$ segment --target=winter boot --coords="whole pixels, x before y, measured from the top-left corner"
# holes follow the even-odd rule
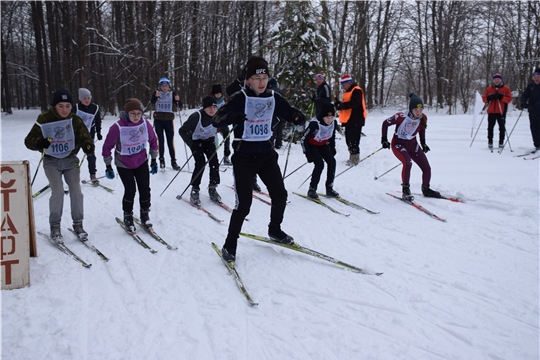
[[[334,190],[333,187],[329,186],[327,186],[326,189],[326,195],[330,197],[339,197],[339,193]]]
[[[50,236],[51,240],[58,244],[63,244],[63,238],[61,232],[61,227],[60,223],[55,223],[50,225]]]
[[[131,232],[135,232],[136,229],[134,224],[133,217],[133,212],[124,212],[124,218],[123,223],[124,221],[124,226],[126,227],[127,231]]]
[[[488,147],[491,151],[493,149],[493,145],[492,141],[489,141],[488,143]]]
[[[180,168],[177,163],[176,160],[171,160],[171,164],[172,168],[176,171],[179,171],[180,169]]]
[[[252,184],[253,191],[257,192],[261,192],[262,190],[260,186],[258,184],[256,180],[254,180]]]
[[[411,203],[414,199],[414,195],[413,197],[410,190],[410,184],[402,184],[402,199],[403,199],[407,201],[411,201]]]
[[[141,224],[148,229],[151,229],[153,225],[150,220],[149,215],[150,209],[141,209],[140,212],[140,216]]]
[[[228,156],[224,156],[223,159],[223,165],[230,166],[232,165],[232,163],[229,158]]]
[[[429,185],[427,186],[422,186],[422,192],[425,197],[437,198],[441,198],[441,196],[440,192],[430,189]]]
[[[192,189],[190,195],[190,201],[193,206],[200,206],[201,204],[199,193],[199,188],[192,187]]]
[[[221,251],[222,251],[222,257],[225,261],[234,266],[235,259],[235,255],[228,252],[228,251],[224,246]]]
[[[319,197],[316,191],[316,188],[310,187],[307,194],[308,197],[317,200],[319,200]]]
[[[74,222],[73,225],[73,230],[77,236],[78,236],[81,241],[85,241],[88,240],[88,234],[83,228],[83,226],[82,221],[80,222]]]
[[[91,184],[96,186],[99,185],[99,181],[96,176],[95,174],[91,174],[90,177],[90,182],[93,183]]]
[[[287,245],[293,245],[294,243],[294,239],[290,236],[281,230],[280,226],[271,223],[269,224],[268,233],[269,237],[273,240],[280,243]]]
[[[165,161],[163,157],[160,157],[159,159],[160,165],[160,169],[165,169],[166,165],[165,167]]]
[[[360,154],[355,154],[351,155],[351,165],[355,165],[354,166],[358,165],[360,158]]]
[[[220,203],[222,202],[221,198],[216,189],[217,185],[210,185],[208,188],[209,198],[210,196],[211,201],[215,202],[216,203]]]

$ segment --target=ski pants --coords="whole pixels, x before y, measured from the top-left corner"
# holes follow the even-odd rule
[[[335,178],[336,165],[336,161],[332,153],[330,148],[327,144],[320,146],[309,144],[310,152],[313,156],[314,160],[314,167],[311,178],[310,187],[316,190],[324,167],[324,162],[328,163],[327,170],[327,178],[325,183],[326,187],[333,187],[334,178]]]
[[[198,150],[194,151],[192,150],[194,161],[195,159],[195,168],[191,180],[191,185],[196,188],[199,188],[203,175],[206,162],[205,155],[208,160],[210,171],[210,178],[209,185],[217,185],[220,183],[219,166],[219,162],[215,154],[216,148],[212,137],[212,141],[206,141],[202,142],[203,147],[193,146]]]
[[[93,175],[95,175],[97,171],[96,166],[96,157],[94,153],[90,154],[92,155],[87,155],[88,167],[89,172],[90,176]],[[93,127],[90,133],[91,135],[92,140],[94,141],[95,135],[95,127]]]
[[[173,138],[174,134],[174,120],[160,120],[154,119],[154,127],[156,134],[158,138],[159,148],[159,157],[162,158],[164,157],[164,137],[163,132],[165,132],[170,157],[172,161],[176,161],[175,150]]]
[[[352,155],[360,154],[360,144],[362,126],[358,126],[360,127],[345,126],[345,138],[349,153]]]
[[[422,171],[422,186],[430,186],[431,170],[429,163],[425,154],[417,142],[415,138],[411,140],[403,140],[394,136],[392,140],[391,148],[395,156],[402,162],[403,166],[401,174],[402,180],[402,184],[410,184],[410,175],[413,161],[419,166]]]
[[[232,157],[234,181],[234,187],[236,195],[236,201],[234,209],[231,215],[227,236],[224,246],[230,254],[236,254],[237,242],[244,220],[249,213],[252,202],[252,185],[254,176],[258,175],[267,188],[271,199],[270,222],[276,226],[280,226],[283,220],[287,198],[287,193],[284,184],[281,171],[278,164],[278,153],[273,149],[266,153],[253,155],[249,155],[238,153],[234,153]]]
[[[50,224],[61,223],[64,200],[64,188],[62,179],[62,175],[68,185],[70,200],[72,222],[79,222],[83,220],[84,216],[83,196],[80,184],[80,176],[79,159],[75,154],[64,158],[56,158],[49,156],[44,156],[43,166],[45,174],[49,182],[51,189],[51,196],[49,200],[49,212],[50,210],[49,220]]]
[[[501,114],[488,114],[488,142],[493,144],[494,130],[495,123],[498,123],[499,129],[499,143],[504,143],[506,129],[505,128],[505,119],[503,115]]]
[[[139,199],[140,209],[149,210],[151,204],[150,183],[149,179],[150,175],[148,161],[147,159],[142,165],[135,169],[130,169],[121,167],[117,167],[118,174],[125,188],[124,193],[122,207],[123,211],[130,214],[133,210],[135,194],[137,189],[139,190]]]
[[[229,126],[225,127],[221,127],[220,129],[220,132],[222,136],[225,141],[223,147],[224,145],[224,156],[230,156],[231,153],[230,148],[230,137],[229,135],[230,131],[228,127]]]
[[[531,109],[529,109],[530,128],[533,140],[534,147],[536,148],[540,147],[540,111],[536,110],[535,110],[531,112]]]

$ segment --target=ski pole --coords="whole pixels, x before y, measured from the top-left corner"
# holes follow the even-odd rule
[[[287,154],[286,161],[283,174],[283,178],[284,180],[285,176],[289,159],[290,152],[292,145],[292,141],[294,137],[294,134],[296,130],[296,125],[293,125],[293,130],[291,136],[289,140],[289,146]]]
[[[509,140],[509,138],[512,134],[521,116],[523,112],[523,109],[522,109],[515,124],[514,125],[509,135],[507,135],[507,143]],[[506,146],[506,142],[504,147],[503,145],[503,147],[499,152],[500,155]]]
[[[182,166],[177,172],[177,173],[169,183],[160,195],[160,196],[163,195],[163,194],[175,179],[180,173],[182,170],[193,156],[193,153],[186,161]]]
[[[283,178],[285,179],[294,173],[301,168],[307,164],[309,163],[307,162],[306,162],[300,166]]]
[[[41,164],[44,158],[45,152],[46,151],[43,151],[35,173],[31,182],[31,186],[32,186],[36,177]]]
[[[50,188],[50,184],[47,184],[46,186],[34,194],[33,193],[32,198],[35,198],[49,188]]]
[[[74,165],[78,168],[80,168],[81,167],[87,155],[86,152],[83,156],[82,160],[78,163]]]
[[[378,180],[381,177],[388,173],[396,168],[401,165],[401,164],[402,163],[398,164],[382,174],[378,176],[374,177],[374,180]]]
[[[177,111],[181,126],[181,127],[183,126],[181,114],[179,108],[178,111]],[[186,143],[184,141],[184,145],[186,156],[186,158],[188,158],[187,147]],[[189,163],[189,162],[187,163],[188,169],[189,170],[190,170]],[[177,107],[179,107],[178,104],[177,102]]]
[[[470,147],[471,147],[474,141],[479,130],[485,116],[487,112],[487,111],[485,112],[483,116],[476,131],[474,136],[471,142]],[[486,107],[489,107],[490,102],[488,102]]]
[[[365,160],[378,152],[384,148],[382,147],[367,156],[359,161],[358,164],[354,165],[352,165],[340,173],[335,176],[335,178],[336,178],[347,171],[354,167]]]
[[[312,174],[310,174],[300,185],[298,188],[299,188],[308,180],[312,177]]]

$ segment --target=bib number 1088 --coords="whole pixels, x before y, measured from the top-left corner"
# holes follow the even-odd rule
[[[249,127],[251,134],[258,135],[262,135],[269,134],[269,125],[267,124],[260,124],[258,125],[250,125]]]

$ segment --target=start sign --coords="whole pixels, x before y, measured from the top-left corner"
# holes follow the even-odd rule
[[[31,240],[35,247],[35,242],[33,216],[33,207],[30,194],[29,164],[27,160],[17,162],[1,162],[0,168],[1,236],[0,240],[1,262],[1,289],[14,289],[29,286],[30,282],[30,244]]]

